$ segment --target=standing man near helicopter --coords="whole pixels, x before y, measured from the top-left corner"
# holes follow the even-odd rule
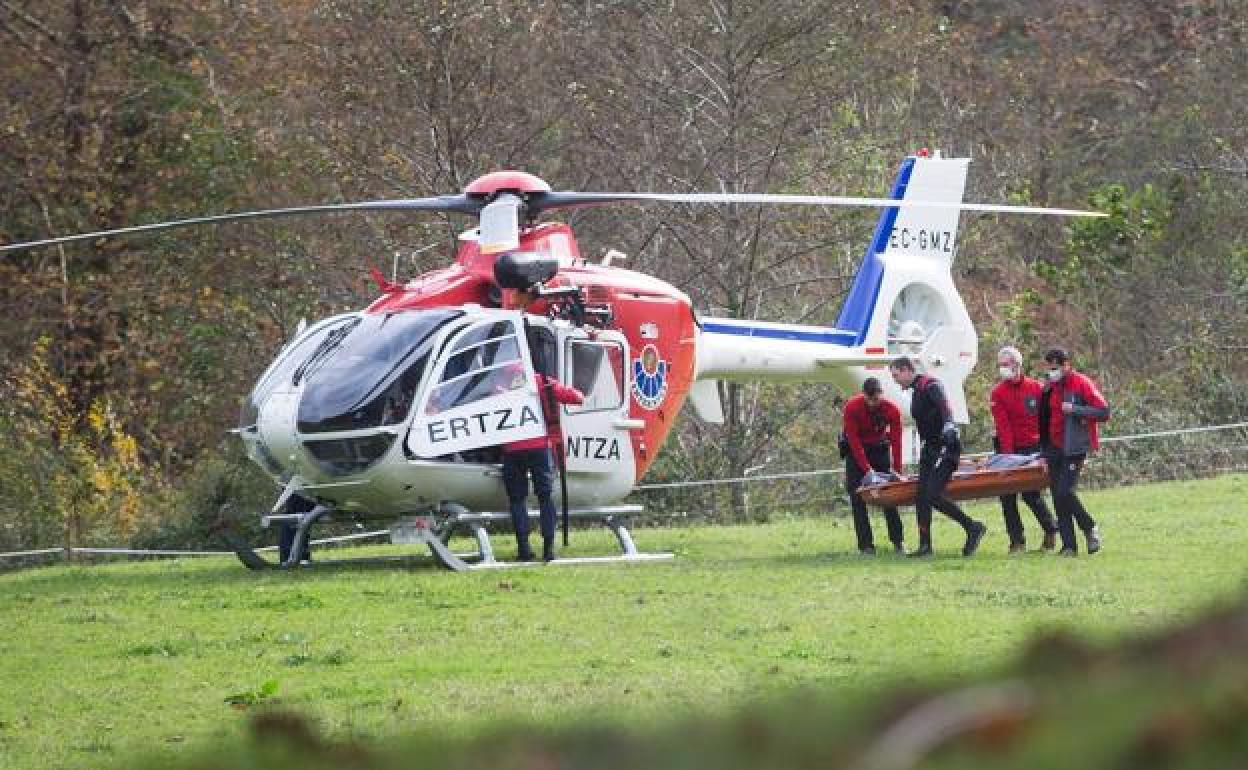
[[[1007,454],[1034,454],[1040,451],[1039,410],[1044,386],[1038,381],[1028,377],[1023,372],[1023,356],[1017,348],[1007,345],[998,352],[999,382],[990,393],[990,408],[995,428],[994,447],[997,452]],[[1024,553],[1026,549],[1024,530],[1018,507],[1018,493],[1000,496],[1004,520],[1010,542],[1008,554]],[[1053,515],[1048,509],[1040,491],[1022,492],[1023,500],[1033,512],[1044,533],[1042,549],[1049,552],[1054,549],[1058,527]]]
[[[930,529],[933,507],[963,526],[966,537],[961,555],[968,557],[974,554],[987,530],[983,523],[970,518],[951,500],[945,496],[944,491],[959,463],[961,449],[959,432],[953,418],[942,383],[934,377],[917,373],[913,360],[902,355],[890,363],[890,373],[895,383],[903,389],[912,389],[911,415],[921,440],[916,511],[920,540],[918,549],[910,553],[911,557],[927,557],[933,554]]]
[[[861,393],[849,399],[843,409],[842,451],[845,461],[845,476],[859,553],[872,557],[876,552],[866,505],[857,492],[865,476],[873,470],[885,473],[902,468],[901,446],[902,436],[901,411],[895,404],[882,396],[882,388],[878,378],[870,377],[864,380]],[[896,553],[904,554],[902,523],[897,508],[884,508],[889,538]]]
[[[1048,365],[1048,381],[1042,394],[1039,413],[1040,442],[1048,465],[1050,484],[1062,545],[1060,556],[1076,556],[1079,551],[1073,528],[1076,521],[1085,534],[1089,554],[1097,553],[1102,547],[1098,526],[1074,492],[1088,452],[1099,448],[1098,423],[1108,420],[1110,413],[1109,406],[1096,384],[1088,377],[1074,370],[1069,354],[1063,348],[1053,348],[1046,352],[1044,360]]]
[[[558,408],[554,403],[579,405],[585,400],[580,391],[540,372],[534,371],[535,378],[547,428],[547,435],[505,444],[502,448],[502,474],[517,542],[517,560],[533,561],[535,556],[529,543],[530,530],[527,503],[530,479],[539,504],[541,533],[543,540],[543,560],[549,562],[555,559],[556,508],[553,499],[552,441],[561,442]],[[514,292],[506,304],[507,308],[522,310],[537,297],[531,288]],[[516,362],[503,369],[510,376],[519,378],[522,386],[525,375],[523,366]]]

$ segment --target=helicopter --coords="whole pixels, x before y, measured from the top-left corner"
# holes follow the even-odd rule
[[[962,210],[1069,216],[1104,216],[1081,210],[962,202],[970,160],[921,151],[904,158],[888,198],[718,193],[609,193],[556,191],[538,176],[515,170],[481,175],[457,195],[275,209],[202,217],[0,246],[0,251],[230,221],[334,212],[400,210],[455,213],[477,218],[477,226],[460,233],[454,263],[399,284],[373,273],[382,294],[365,308],[302,325],[257,380],[242,406],[237,433],[251,458],[282,490],[262,524],[285,523],[295,534],[275,566],[242,543],[234,543],[240,559],[249,567],[294,567],[305,561],[311,527],[328,518],[389,521],[392,543],[426,544],[441,565],[454,569],[507,565],[493,557],[486,524],[506,518],[507,502],[499,468],[501,444],[548,434],[535,373],[553,376],[584,393],[583,404],[560,406],[565,534],[569,509],[600,518],[619,538],[624,560],[652,557],[637,551],[623,521],[641,507],[620,505],[654,461],[686,401],[704,421],[723,422],[718,382],[829,382],[848,392],[904,354],[944,382],[955,421],[969,422],[963,383],[977,362],[977,335],[951,274]],[[699,316],[686,293],[656,277],[611,264],[614,251],[598,263],[584,258],[569,224],[538,219],[549,210],[625,203],[737,204],[877,207],[882,212],[834,328]],[[451,532],[466,524],[476,533],[479,553],[470,561],[448,550]],[[506,295],[535,288],[537,300],[522,308],[507,307]],[[910,397],[884,376],[885,395],[905,406]]]

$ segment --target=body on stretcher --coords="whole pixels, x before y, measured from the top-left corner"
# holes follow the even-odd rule
[[[954,501],[998,496],[1047,488],[1049,481],[1046,462],[1041,455],[995,454],[978,461],[963,460],[945,489],[945,496]],[[866,504],[884,507],[896,507],[914,504],[917,496],[918,476],[901,477],[893,473],[870,472],[856,491]]]

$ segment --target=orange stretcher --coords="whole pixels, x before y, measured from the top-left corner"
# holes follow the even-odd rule
[[[1046,462],[1041,455],[992,455],[978,462],[964,460],[946,487],[945,496],[954,501],[998,496],[1047,488],[1049,481]],[[867,475],[858,489],[859,496],[867,504],[886,508],[912,505],[917,497],[918,476],[900,477],[895,474],[882,474],[873,472]]]

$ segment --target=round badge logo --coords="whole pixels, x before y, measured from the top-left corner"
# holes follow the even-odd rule
[[[660,358],[657,349],[652,343],[644,347],[638,357],[633,360],[633,394],[638,403],[647,410],[653,410],[659,407],[665,398],[667,386],[668,363]]]

